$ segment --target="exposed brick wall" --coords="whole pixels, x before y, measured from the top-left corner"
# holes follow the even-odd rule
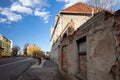
[[[69,69],[73,69],[69,67],[73,65],[79,66],[77,70],[79,71],[76,73],[80,73],[80,78],[82,75],[83,79],[84,80],[120,80],[120,14],[118,13],[114,15],[102,13],[101,14],[89,21],[85,24],[82,27],[84,28],[80,28],[75,32],[77,33],[72,33],[74,34],[69,36],[63,37],[62,41],[61,39],[60,47],[62,48],[67,45],[67,52],[65,52],[60,49],[60,54],[59,58],[60,62],[62,68],[69,73]],[[77,50],[79,49],[74,49],[74,44],[72,44],[78,42],[76,41],[82,38],[86,33],[87,37],[87,43],[90,44],[86,47],[90,49],[88,50],[86,56],[85,55],[80,56]],[[78,58],[79,55],[79,59],[75,61],[79,63],[76,64],[70,64],[70,61],[75,60],[75,58]],[[77,56],[75,57],[72,57],[72,60],[69,59],[70,53],[74,55],[77,54]],[[75,44],[77,47],[75,48],[79,47]],[[112,75],[113,79],[111,77]],[[66,51],[66,49],[64,50]],[[86,67],[87,65],[87,69]],[[70,80],[69,78],[68,80]],[[70,46],[71,45],[73,46]]]
[[[80,56],[80,63],[79,61],[80,65],[80,70],[81,76],[83,76],[82,80],[83,78],[83,80],[87,80],[87,59],[86,55],[82,55],[84,56]]]
[[[116,54],[115,52],[116,56],[116,61],[114,66],[113,64],[113,67],[111,69],[111,73],[114,80],[120,80],[120,10],[116,12],[114,17],[115,19],[115,21],[113,25],[112,30],[114,34],[114,36],[116,40]]]

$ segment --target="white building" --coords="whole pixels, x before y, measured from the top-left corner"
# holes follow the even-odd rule
[[[66,8],[60,12],[60,13],[55,16],[55,20],[54,27],[51,28],[51,38],[50,40],[51,44],[50,42],[51,50],[51,59],[52,59],[58,63],[58,61],[59,47],[61,36],[65,35],[63,36],[69,35],[67,31],[65,30],[67,30],[69,26],[74,27],[73,29],[74,31],[78,29],[77,28],[91,18],[95,9],[96,8],[90,5],[85,4],[80,2],[79,2],[75,4],[67,8]]]

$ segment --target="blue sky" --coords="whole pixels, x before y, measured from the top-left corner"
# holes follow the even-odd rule
[[[87,3],[91,3],[90,0],[0,0],[0,33],[4,35],[6,37],[11,40],[13,40],[13,44],[21,47],[26,43],[35,44],[39,46],[44,51],[50,51],[50,27],[54,25],[54,18],[55,14],[58,14],[60,10],[73,4],[79,1],[81,1]],[[107,4],[106,6],[109,7],[110,3],[112,4],[112,9],[115,10],[119,9],[120,7],[120,0],[113,0],[112,3],[111,2]],[[107,0],[109,1],[111,0]]]

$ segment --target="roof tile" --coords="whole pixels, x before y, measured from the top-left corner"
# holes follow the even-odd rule
[[[81,13],[88,12],[92,12],[92,9],[95,9],[95,6],[93,6],[80,2],[77,3],[69,7],[62,10],[61,12],[77,12]]]

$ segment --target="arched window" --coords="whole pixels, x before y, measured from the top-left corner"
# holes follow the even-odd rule
[[[64,33],[63,38],[63,39],[67,37],[67,33]]]

